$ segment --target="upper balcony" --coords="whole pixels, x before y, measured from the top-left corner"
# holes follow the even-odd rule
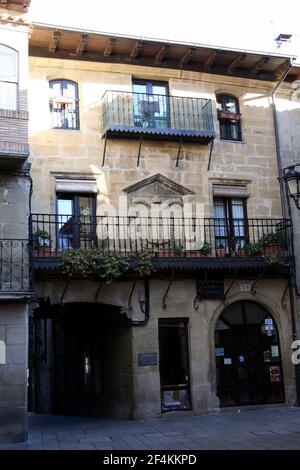
[[[0,239],[0,298],[28,297],[32,289],[30,259],[29,241],[25,239]]]
[[[170,140],[184,142],[196,142],[207,144],[215,137],[212,114],[211,100],[202,98],[184,97],[164,95],[144,93],[113,91],[106,91],[102,100],[102,136],[122,138],[144,138],[162,140]]]
[[[153,263],[157,270],[173,268],[186,269],[209,269],[213,268],[224,269],[236,268],[241,269],[268,269],[289,264],[292,255],[291,244],[291,222],[286,219],[234,219],[232,226],[224,219],[209,218],[125,217],[100,217],[51,214],[32,214],[31,226],[34,251],[33,255],[35,266],[39,268],[59,267],[61,256],[66,250],[80,248],[87,252],[95,248],[121,256],[129,260],[134,260],[137,254],[146,251],[151,254]]]

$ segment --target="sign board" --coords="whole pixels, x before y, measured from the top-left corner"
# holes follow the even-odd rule
[[[138,365],[141,366],[150,366],[157,365],[158,362],[157,353],[139,353],[138,356]]]
[[[223,299],[224,295],[224,281],[222,280],[210,280],[202,281],[198,280],[197,283],[197,290],[199,299],[208,300]]]

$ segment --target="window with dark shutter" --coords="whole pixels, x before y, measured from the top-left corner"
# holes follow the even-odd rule
[[[241,116],[240,112],[238,99],[230,95],[224,94],[218,94],[216,98],[217,100],[217,110],[220,129],[220,139],[224,140],[237,141],[242,141],[241,126]]]

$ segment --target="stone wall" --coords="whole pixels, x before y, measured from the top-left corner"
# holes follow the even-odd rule
[[[204,211],[207,216],[212,216],[212,182],[244,183],[249,191],[248,210],[249,217],[281,216],[272,109],[270,105],[270,84],[253,80],[240,79],[183,71],[156,69],[138,66],[102,64],[30,57],[30,135],[32,174],[34,182],[33,212],[55,212],[55,176],[74,177],[84,176],[96,178],[99,190],[98,204],[102,201],[116,202],[127,186],[154,174],[160,173],[194,191],[199,201],[204,204]],[[179,143],[146,141],[142,145],[140,165],[137,169],[138,140],[108,139],[105,167],[101,167],[104,143],[101,137],[101,97],[107,89],[131,91],[133,77],[168,81],[170,94],[208,98],[212,99],[214,123],[217,134],[212,155],[211,170],[207,171],[210,146],[188,143],[183,145],[178,169],[175,165]],[[75,80],[79,86],[80,130],[67,130],[51,129],[51,117],[49,109],[49,80],[60,78]],[[220,141],[215,101],[216,92],[227,92],[239,97],[242,116],[243,143]]]
[[[112,400],[108,412],[113,415],[132,417],[136,419],[147,419],[161,416],[158,328],[159,318],[188,318],[191,395],[193,413],[205,413],[219,408],[219,401],[216,395],[216,380],[214,334],[216,321],[224,309],[232,303],[241,300],[250,300],[260,303],[272,314],[278,327],[281,350],[286,403],[293,404],[295,400],[294,366],[291,361],[291,347],[292,339],[289,297],[287,293],[284,300],[287,308],[282,308],[282,299],[286,286],[286,281],[278,279],[267,279],[259,281],[256,287],[256,294],[252,294],[241,292],[240,284],[253,283],[255,279],[243,280],[236,280],[229,293],[225,303],[219,300],[200,301],[198,310],[194,310],[195,286],[195,279],[175,280],[169,291],[166,301],[166,310],[161,304],[168,286],[169,280],[150,280],[150,319],[147,325],[123,331],[121,329],[112,337],[110,353],[107,357],[107,364],[113,366],[111,386]],[[130,282],[115,282],[101,287],[101,302],[105,304],[118,305],[126,309],[132,285]],[[73,281],[69,286],[63,302],[94,302],[98,283],[89,281]],[[58,302],[65,283],[61,281],[51,281],[47,282],[39,282],[35,288],[38,298],[50,298],[54,305]],[[139,307],[139,293],[143,288],[143,284],[138,281],[132,299],[133,310],[130,315],[136,320],[142,320],[144,316]],[[139,353],[157,353],[158,365],[142,366],[137,363]],[[230,285],[233,279],[225,279],[225,292]]]
[[[28,315],[28,309],[26,305],[20,304],[0,304],[0,340],[5,343],[6,356],[4,361],[0,362],[0,442],[20,442],[26,439],[27,431],[27,373],[28,327],[27,321]]]

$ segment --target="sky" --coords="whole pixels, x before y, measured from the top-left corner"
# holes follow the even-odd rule
[[[105,32],[135,35],[141,37],[146,37],[175,40],[204,44],[270,52],[279,52],[299,55],[297,63],[300,57],[300,0],[198,0],[153,0],[146,2],[139,0],[50,0],[31,0],[30,15],[33,21]],[[274,39],[280,33],[293,34],[293,38],[287,49],[282,50],[276,49]]]

